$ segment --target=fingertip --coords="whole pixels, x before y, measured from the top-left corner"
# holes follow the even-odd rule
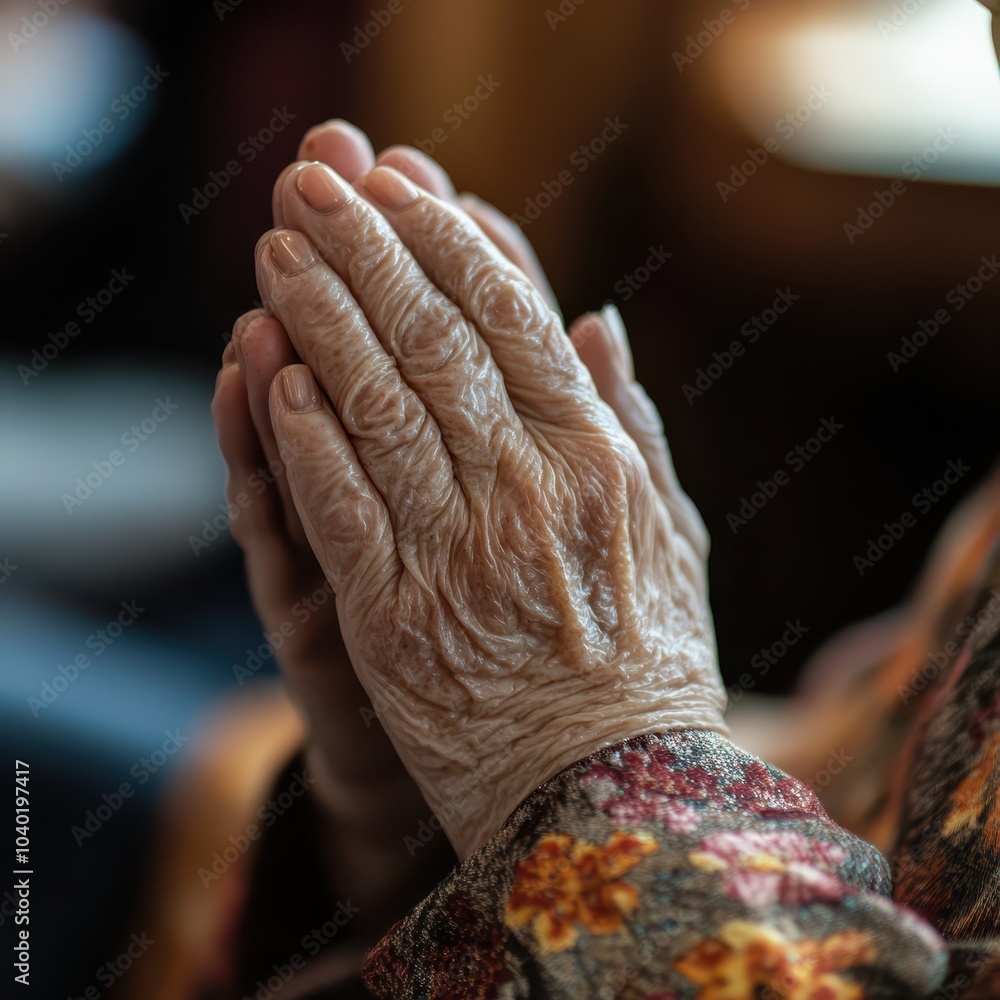
[[[246,322],[238,325],[234,330],[232,344],[241,370],[248,381],[251,375],[251,366],[256,370],[260,365],[260,348],[263,339],[262,335],[274,334],[273,328],[277,326],[279,334],[284,335],[283,327],[270,315],[259,310],[254,314],[249,315]]]
[[[623,318],[614,302],[608,302],[604,307],[601,313],[601,318],[610,336],[620,360],[625,376],[630,379],[635,378],[634,362]]]
[[[272,190],[272,219],[274,228],[278,229],[286,227],[289,214],[287,202],[289,189],[294,190],[295,181],[298,174],[303,168],[316,161],[315,158],[304,158],[300,155],[296,160],[286,166],[278,176]]]
[[[239,342],[245,331],[259,317],[270,315],[267,311],[261,308],[257,308],[246,312],[240,315],[233,324],[230,340],[226,347],[223,357],[223,362],[236,361],[236,350]]]
[[[278,176],[272,188],[272,219],[274,227],[279,227],[283,226],[285,221],[284,214],[282,194],[284,187],[285,181],[290,173],[298,164],[298,159],[284,168]]]
[[[600,335],[602,330],[601,313],[590,312],[582,315],[574,321],[567,332],[574,345],[579,349],[583,347],[593,338]]]
[[[276,373],[270,384],[268,396],[269,410],[280,445],[281,434],[277,434],[280,424],[289,408],[283,375],[284,368]]]
[[[395,145],[387,148],[380,153],[376,159],[376,166],[390,166],[430,193],[445,200],[454,201],[456,196],[455,189],[450,177],[441,165],[431,157],[419,150],[409,146]]]
[[[281,382],[281,394],[284,404],[292,414],[300,414],[314,411],[322,408],[322,393],[316,380],[308,366],[300,364],[286,366],[275,380]]]
[[[234,385],[244,386],[243,377],[238,367],[231,365],[224,365],[216,375],[215,389],[210,408],[218,431],[222,430],[222,419],[226,416],[235,393]]]
[[[521,230],[497,208],[488,202],[471,192],[462,192],[456,199],[460,207],[473,217],[478,222],[483,219],[496,228],[504,231],[505,235],[515,238],[519,235],[523,237]]]
[[[299,359],[283,325],[275,317],[261,314],[248,323],[241,333],[238,346],[243,356],[243,365],[252,367],[259,372],[276,371],[288,365],[296,363]]]
[[[579,357],[591,374],[600,395],[609,403],[613,397],[613,390],[626,382],[625,373],[617,348],[603,312],[592,312],[579,317],[571,326],[568,332]]]
[[[331,167],[350,181],[372,169],[375,163],[374,150],[366,134],[356,126],[342,119],[332,119],[311,128],[305,135],[299,147],[298,159],[322,162]]]
[[[259,264],[262,256],[269,247],[272,236],[284,228],[281,226],[276,226],[261,235],[255,245],[254,252],[254,260]]]

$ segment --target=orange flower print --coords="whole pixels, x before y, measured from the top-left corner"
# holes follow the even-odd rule
[[[624,927],[624,916],[633,911],[639,902],[639,889],[621,880],[622,876],[640,864],[644,858],[657,852],[661,846],[648,834],[615,831],[604,846],[588,843],[565,834],[549,834],[540,840],[531,854],[519,864],[505,914],[505,923],[512,928],[532,927],[542,954],[563,951],[573,946],[579,938],[578,925],[582,924],[591,934],[600,935],[615,933]]]
[[[876,950],[866,934],[850,931],[835,934],[822,940],[791,941],[775,929],[741,921],[725,924],[717,938],[704,940],[675,963],[676,970],[700,988],[695,1000],[744,1000],[765,987],[773,1000],[864,1000],[866,994],[861,986],[837,974],[848,967],[873,961]]]

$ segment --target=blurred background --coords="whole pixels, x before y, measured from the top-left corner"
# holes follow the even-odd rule
[[[36,953],[32,986],[45,998],[123,992],[125,979],[94,974],[140,930],[160,790],[197,750],[204,715],[238,685],[233,671],[263,639],[247,598],[239,553],[225,529],[195,554],[191,543],[220,512],[225,480],[208,413],[215,372],[235,316],[255,305],[252,247],[270,223],[270,187],[309,126],[333,116],[355,121],[376,145],[420,142],[457,182],[517,217],[538,251],[568,318],[614,301],[630,330],[639,375],[663,414],[680,479],[702,511],[713,538],[711,583],[722,667],[729,682],[753,670],[757,692],[788,691],[808,654],[840,627],[901,601],[945,516],[994,463],[1000,255],[1000,86],[986,11],[971,0],[813,0],[675,0],[670,4],[600,0],[452,0],[109,2],[0,2],[0,265],[4,319],[0,355],[0,743],[4,760],[31,762],[34,932],[59,949]],[[907,511],[916,523],[867,569],[854,560]],[[802,638],[763,673],[751,661],[781,638],[791,620]],[[968,470],[943,492],[932,490],[952,462]],[[763,506],[752,499],[781,471],[786,475]],[[135,794],[114,807],[116,789],[127,780]]]

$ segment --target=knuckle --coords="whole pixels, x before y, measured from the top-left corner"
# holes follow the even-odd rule
[[[422,375],[437,372],[461,360],[467,353],[471,338],[467,323],[451,302],[441,301],[436,295],[427,301],[409,305],[396,325],[393,339],[396,356],[414,365]]]
[[[348,374],[369,345],[368,336],[363,317],[347,288],[335,281],[323,285],[321,296],[292,296],[289,303],[289,330],[306,344],[310,355],[310,361],[324,371],[336,375],[341,373]]]
[[[351,435],[381,446],[387,452],[407,443],[420,434],[427,415],[418,397],[403,384],[396,366],[389,358],[382,363],[365,366],[345,388],[341,407],[342,417]]]
[[[593,517],[614,518],[628,505],[629,500],[637,495],[641,482],[638,464],[642,459],[633,455],[628,441],[599,426],[590,429],[574,446],[572,458],[567,454],[570,467],[570,477],[580,503]]]
[[[450,255],[466,255],[470,252],[469,245],[469,233],[465,222],[453,208],[433,199],[423,198],[412,210],[411,226],[415,236],[423,242],[434,245],[445,259]]]
[[[613,495],[631,498],[639,496],[649,485],[649,472],[646,463],[634,442],[627,435],[602,432],[598,436],[598,443],[594,450],[594,459],[598,464],[601,476],[607,488]]]
[[[351,286],[365,293],[376,294],[386,297],[390,307],[399,308],[406,303],[408,261],[401,243],[394,237],[389,238],[374,229],[360,240],[351,255],[348,265],[348,270]]]
[[[360,201],[348,206],[338,220],[335,241],[341,251],[347,251],[349,282],[355,288],[368,288],[388,294],[399,287],[399,281],[408,266],[408,256],[402,243],[389,224],[369,206]]]
[[[342,578],[359,565],[360,561],[374,555],[385,546],[385,539],[392,536],[387,513],[378,494],[373,492],[362,471],[346,462],[331,463],[326,459],[303,464],[303,479],[315,481],[316,488],[303,492],[303,527],[322,564],[334,568],[338,577]]]
[[[317,518],[322,527],[322,538],[324,547],[330,556],[341,563],[363,547],[369,530],[378,521],[380,514],[376,500],[359,484],[353,484],[342,478],[338,489],[330,491],[331,500],[335,495],[337,502],[324,503]]]
[[[525,346],[530,348],[532,338],[540,345],[549,330],[551,316],[549,311],[525,277],[513,275],[497,267],[494,262],[487,262],[479,267],[470,280],[470,304],[475,314],[486,329],[495,333],[516,333],[527,342]]]

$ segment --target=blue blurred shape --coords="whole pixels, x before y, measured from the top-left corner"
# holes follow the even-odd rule
[[[58,186],[77,182],[122,153],[142,130],[167,76],[157,66],[144,42],[129,29],[110,19],[61,7],[38,28],[38,7],[8,7],[0,17],[0,32],[5,40],[0,50],[0,166],[33,183]]]

